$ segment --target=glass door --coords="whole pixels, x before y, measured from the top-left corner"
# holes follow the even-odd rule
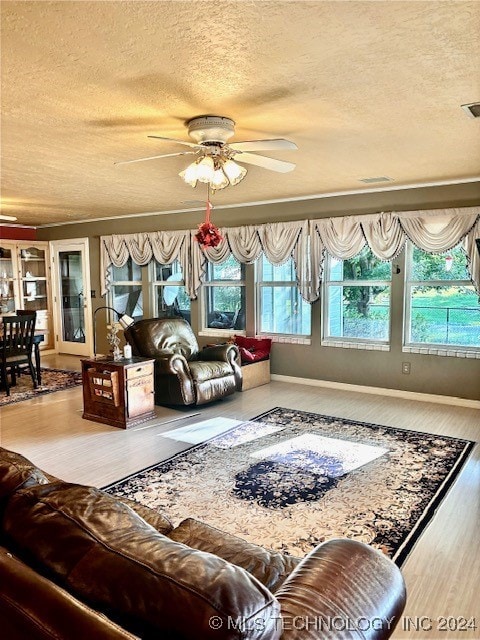
[[[91,352],[92,333],[90,320],[91,316],[90,286],[88,262],[88,243],[86,239],[71,241],[55,241],[51,243],[52,248],[55,295],[54,294],[56,348],[59,352],[77,355],[89,356]]]
[[[46,251],[42,248],[32,246],[20,249],[20,269],[21,283],[22,305],[23,309],[30,311],[48,311]]]
[[[14,314],[16,309],[15,298],[15,289],[16,277],[14,263],[15,253],[13,247],[0,246],[0,314]]]

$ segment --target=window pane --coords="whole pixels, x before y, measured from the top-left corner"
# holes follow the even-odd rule
[[[245,328],[245,288],[238,286],[217,286],[213,287],[205,286],[205,292],[207,303],[207,321],[206,326],[210,328],[225,329],[236,329],[241,330]]]
[[[243,280],[243,265],[237,262],[233,256],[230,256],[226,261],[220,264],[216,264],[208,263],[207,274],[208,281],[227,280]]]
[[[284,264],[280,265],[273,265],[262,255],[262,282],[296,282],[294,263],[291,259]]]
[[[179,285],[156,286],[157,294],[157,314],[159,317],[168,316],[180,316],[189,322],[191,321],[190,300],[185,290],[185,286]]]
[[[162,264],[155,261],[155,280],[158,281],[164,282],[168,280],[181,281],[183,280],[183,276],[180,264],[176,261],[171,264]]]
[[[275,287],[263,286],[260,291],[261,299],[261,307],[260,332],[265,333],[291,334],[298,335],[310,335],[311,331],[311,307],[300,296],[297,288],[288,286],[284,287]]]
[[[381,340],[385,341],[389,339],[390,309],[390,286],[330,286],[328,290],[328,316],[329,322],[328,337],[356,338],[360,339]]]
[[[112,267],[112,281],[139,281],[142,279],[141,270],[141,266],[140,266],[133,262],[130,257],[125,265],[121,267]]]
[[[122,314],[126,314],[136,320],[142,319],[143,315],[143,308],[142,289],[141,285],[114,285],[111,287],[112,305],[115,310]]]
[[[412,275],[411,279],[415,281],[442,280],[470,280],[466,264],[466,254],[460,246],[453,249],[446,254],[442,255],[437,255],[426,253],[416,248],[413,251],[413,262]]]
[[[411,309],[411,322],[410,331],[411,341],[417,343],[424,343],[480,347],[480,306],[473,286],[453,286],[447,285],[435,287],[422,286],[412,288]]]
[[[391,280],[391,264],[388,262],[383,262],[374,255],[367,246],[365,247],[360,254],[350,259],[342,261],[332,257],[330,260],[330,281],[355,280]]]

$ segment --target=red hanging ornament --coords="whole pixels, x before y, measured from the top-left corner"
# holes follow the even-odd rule
[[[219,229],[210,221],[211,203],[208,197],[208,193],[207,197],[205,221],[198,226],[198,231],[194,236],[201,246],[215,247],[224,239],[220,234]]]

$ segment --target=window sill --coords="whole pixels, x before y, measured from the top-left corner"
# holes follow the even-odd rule
[[[219,329],[215,329],[204,329],[199,331],[198,335],[205,337],[224,337],[222,338],[232,337],[236,335],[240,335],[245,336],[245,330],[239,330],[229,329],[225,330]]]
[[[321,341],[321,346],[332,347],[337,347],[349,349],[367,350],[374,351],[390,351],[390,345],[388,344],[378,343],[352,342],[340,340],[329,339]]]
[[[262,338],[270,338],[273,343],[293,344],[306,345],[311,345],[311,338],[304,336],[294,336],[273,334],[273,335],[265,333],[264,335],[263,333],[256,336],[261,339]]]
[[[424,355],[433,355],[474,359],[480,359],[480,349],[463,349],[460,347],[447,347],[427,345],[423,346],[413,345],[411,346],[403,346],[402,352],[407,353],[416,353]]]

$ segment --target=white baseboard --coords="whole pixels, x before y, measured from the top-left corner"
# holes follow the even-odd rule
[[[356,392],[388,396],[410,400],[452,405],[477,409],[480,409],[480,401],[449,396],[423,393],[377,387],[350,384],[338,382],[273,374],[270,380],[322,387],[346,391]]]

